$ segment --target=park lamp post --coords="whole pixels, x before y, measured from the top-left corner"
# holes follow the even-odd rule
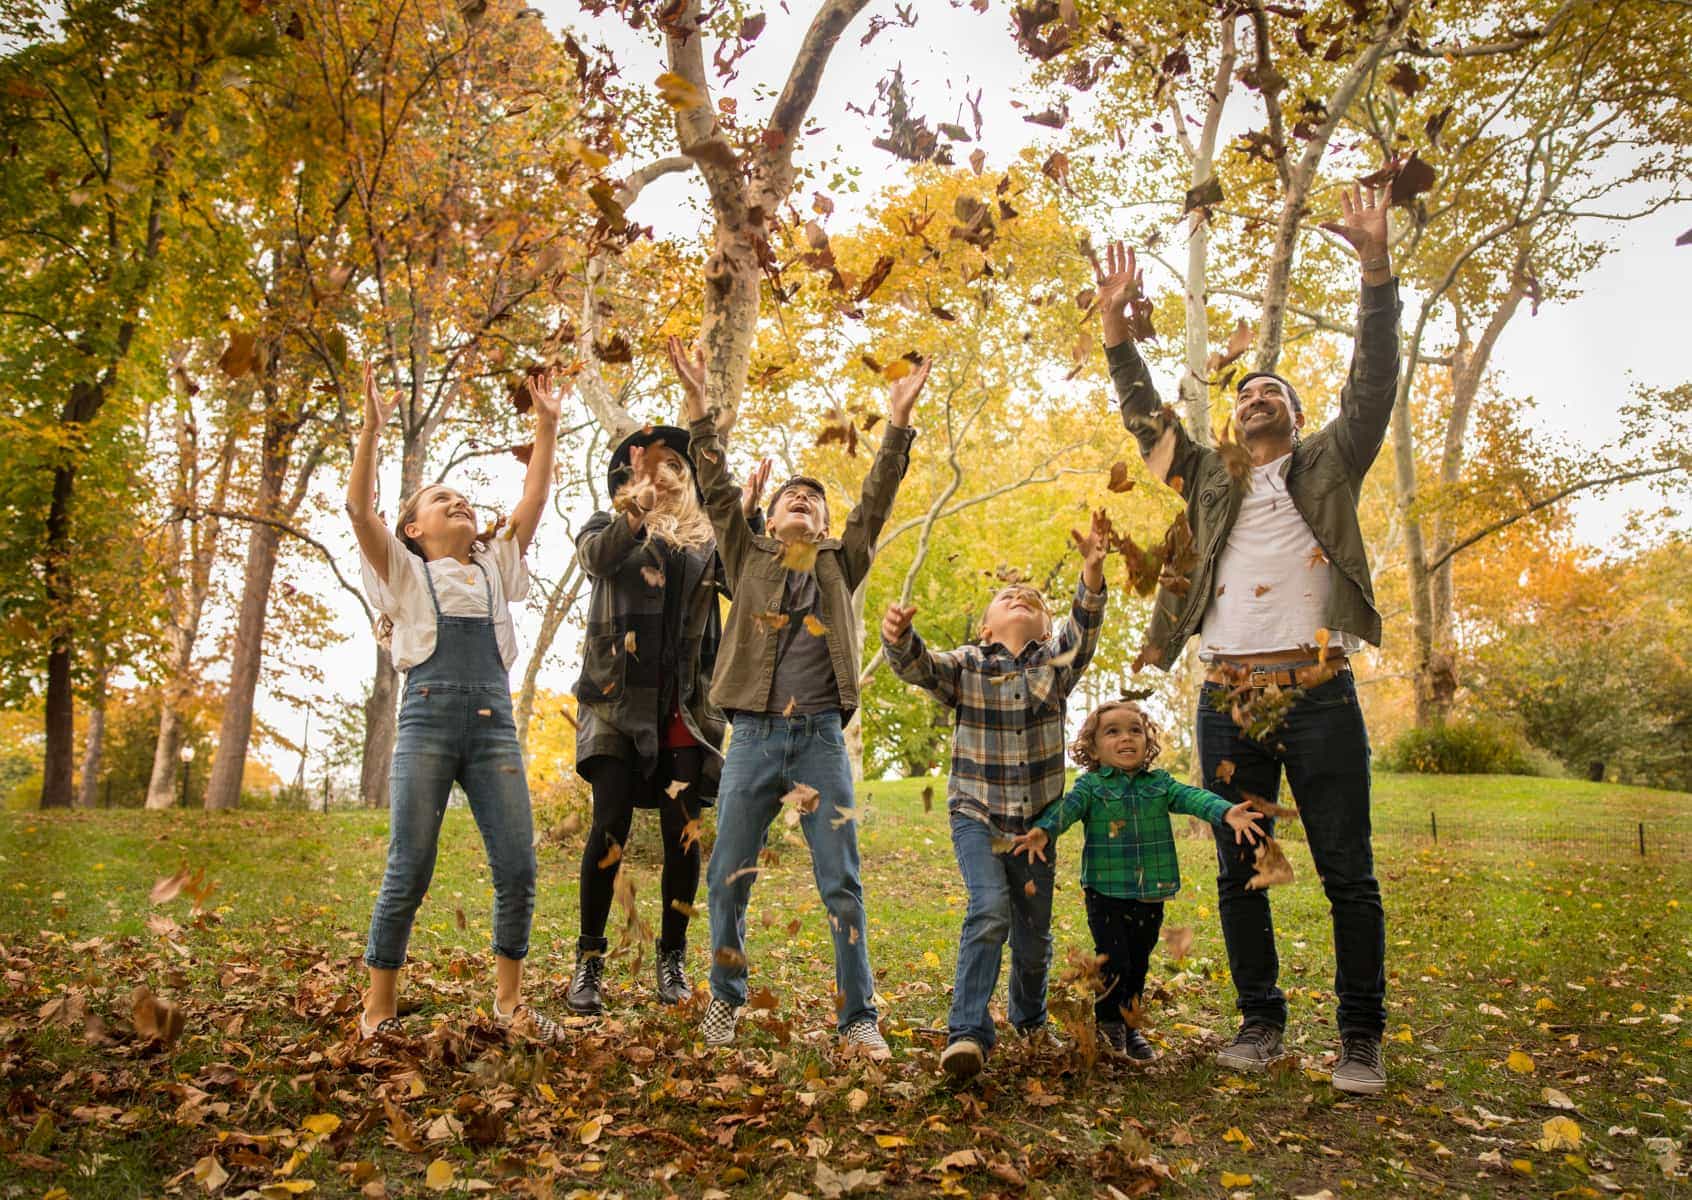
[[[180,757],[183,767],[182,806],[188,806],[191,772],[191,765],[196,753],[195,747],[190,743],[185,742],[180,749]]]

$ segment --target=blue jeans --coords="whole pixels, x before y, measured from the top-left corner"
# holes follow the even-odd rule
[[[1293,703],[1283,724],[1263,744],[1245,737],[1227,712],[1216,708],[1212,701],[1226,690],[1208,682],[1201,693],[1196,721],[1204,785],[1236,803],[1242,791],[1273,800],[1278,794],[1283,769],[1295,799],[1315,868],[1331,906],[1336,962],[1337,1022],[1342,1033],[1360,1032],[1379,1037],[1385,1029],[1385,918],[1372,856],[1370,746],[1352,675],[1347,672],[1311,689]],[[1240,1010],[1245,1020],[1285,1027],[1287,1003],[1278,983],[1279,964],[1268,891],[1245,889],[1254,871],[1252,847],[1235,843],[1232,829],[1216,826],[1219,913]],[[1227,759],[1235,765],[1231,783],[1217,781],[1217,764]],[[1273,822],[1266,819],[1260,827],[1272,832]]]
[[[1004,943],[1010,941],[1009,1018],[1017,1030],[1028,1031],[1046,1024],[1047,976],[1052,953],[1051,916],[1057,855],[1055,842],[1047,846],[1047,862],[1027,862],[1026,857],[992,852],[993,829],[984,822],[954,810],[950,818],[954,852],[968,892],[968,906],[960,938],[952,1003],[948,1019],[948,1044],[969,1037],[989,1051],[997,1038],[988,1009],[997,987]],[[1027,895],[1028,883],[1033,882],[1034,894]]]
[[[810,848],[816,887],[828,913],[834,952],[839,1028],[876,1016],[855,820],[839,821],[839,809],[854,810],[854,787],[838,710],[793,718],[737,712],[719,786],[716,839],[707,871],[709,916],[713,959],[709,982],[714,997],[736,1008],[746,1003],[745,920],[755,872],[738,873],[758,865],[770,825],[780,812],[782,797],[800,782],[815,788],[821,797],[816,811],[802,816],[799,825]]]
[[[435,865],[440,828],[454,781],[463,787],[486,848],[494,887],[492,950],[502,957],[520,960],[527,955],[535,893],[536,867],[530,799],[506,685],[464,685],[417,677],[408,678],[399,718],[390,789],[391,827],[387,866],[371,920],[365,962],[376,969],[402,968],[415,914],[429,887]]]

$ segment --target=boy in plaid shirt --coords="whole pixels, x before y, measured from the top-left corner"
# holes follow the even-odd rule
[[[1055,862],[1019,862],[1009,853],[1010,839],[1024,832],[1063,793],[1066,700],[1096,649],[1106,601],[1103,566],[1110,530],[1101,513],[1094,517],[1089,537],[1076,536],[1084,563],[1071,614],[1054,635],[1050,615],[1038,590],[1021,584],[1000,589],[986,610],[980,642],[942,653],[931,652],[910,626],[915,607],[890,606],[881,627],[887,661],[900,679],[923,688],[956,713],[948,786],[948,809],[954,850],[968,893],[942,1068],[960,1080],[979,1073],[996,1039],[988,1005],[996,990],[1004,943],[1011,943],[1010,1020],[1021,1033],[1030,1034],[1046,1025],[1046,983],[1051,954],[1050,923]]]
[[[1141,1062],[1154,1060],[1158,1053],[1131,1024],[1138,1011],[1152,948],[1156,945],[1163,917],[1163,901],[1180,891],[1179,867],[1169,813],[1179,812],[1234,829],[1235,842],[1257,841],[1260,814],[1245,803],[1233,805],[1209,791],[1177,782],[1165,771],[1149,769],[1161,749],[1155,726],[1135,702],[1109,702],[1090,712],[1072,749],[1075,760],[1086,769],[1066,795],[1038,818],[1033,827],[1015,839],[1011,852],[1044,861],[1052,841],[1077,820],[1085,822],[1081,877],[1087,915],[1105,987],[1095,1002],[1095,1020],[1102,1042]]]

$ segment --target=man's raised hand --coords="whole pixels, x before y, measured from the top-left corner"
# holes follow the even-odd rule
[[[1341,190],[1341,221],[1323,222],[1321,228],[1337,235],[1350,244],[1367,272],[1388,272],[1389,228],[1387,214],[1391,195],[1386,188],[1365,188],[1354,182],[1348,191]]]
[[[1097,277],[1097,298],[1106,346],[1113,346],[1134,339],[1134,321],[1131,309],[1134,301],[1143,301],[1143,279],[1133,250],[1120,241],[1107,244],[1104,264]]]
[[[892,383],[889,398],[889,425],[908,429],[915,403],[928,377],[932,359],[924,356],[909,373]]]
[[[904,606],[894,603],[889,605],[883,620],[882,631],[883,638],[887,643],[896,645],[902,642],[910,631],[912,620],[917,610],[917,605]]]

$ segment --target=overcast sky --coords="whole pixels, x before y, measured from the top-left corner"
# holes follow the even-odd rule
[[[1669,386],[1685,379],[1687,320],[1683,289],[1692,261],[1692,247],[1675,248],[1673,239],[1692,223],[1692,208],[1685,206],[1612,230],[1616,252],[1585,281],[1585,294],[1573,303],[1545,305],[1536,317],[1518,316],[1501,340],[1493,361],[1514,395],[1532,401],[1535,427],[1574,446],[1598,448],[1615,434],[1617,410],[1637,384]],[[864,166],[862,191],[831,190],[838,207],[830,227],[845,229],[873,198],[874,190],[900,170],[900,163],[869,144],[879,131],[846,110],[847,101],[867,108],[877,81],[901,64],[917,110],[933,120],[958,120],[962,93],[981,89],[989,167],[1003,166],[1023,147],[1059,136],[1025,122],[1011,103],[1028,72],[999,9],[986,17],[927,0],[917,29],[888,28],[865,49],[856,44],[868,22],[863,17],[837,50],[812,112],[824,131],[800,156],[813,162],[855,162]],[[731,88],[743,118],[767,109],[803,32],[801,21],[772,7],[768,29],[740,64],[741,78]],[[662,237],[692,239],[703,233],[703,189],[695,173],[668,177],[646,190],[632,214]],[[357,603],[328,581],[319,590],[337,608],[345,642],[327,652],[327,671],[339,696],[351,701],[361,696],[374,653]],[[1629,510],[1652,500],[1642,488],[1578,500],[1573,509],[1580,538],[1603,545],[1623,526]],[[611,41],[627,81],[653,80],[666,67],[655,41],[640,41],[608,17],[584,39]],[[576,674],[575,630],[562,629],[541,677],[542,687],[567,691]],[[549,515],[532,550],[541,571],[556,576],[569,549],[570,530]],[[304,715],[261,686],[258,707],[265,721],[297,740],[303,729]],[[513,462],[494,470],[493,492],[482,502],[508,509],[521,488],[521,469]],[[357,561],[349,529],[317,530],[348,565]],[[539,618],[524,612],[518,623],[526,650],[513,671],[514,687],[520,678]],[[293,777],[297,756],[268,755],[283,778]],[[558,28],[565,6],[540,0],[550,25]],[[293,576],[305,585],[327,574],[314,567],[296,567]],[[397,467],[386,462],[384,496],[392,495]],[[1148,270],[1148,287],[1175,286]],[[324,485],[337,493],[345,481],[324,476]],[[870,12],[891,15],[891,3],[872,4]],[[1173,378],[1159,379],[1166,395],[1174,395]],[[811,4],[792,0],[791,8],[808,14]]]

